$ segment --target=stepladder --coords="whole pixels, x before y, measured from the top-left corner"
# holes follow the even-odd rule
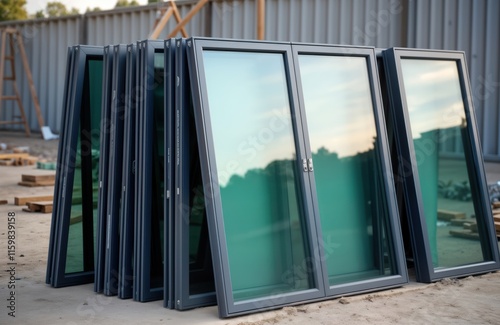
[[[0,29],[1,36],[0,45],[0,119],[2,118],[2,110],[7,108],[13,110],[10,115],[10,119],[0,121],[0,126],[12,124],[23,124],[26,135],[30,136],[30,128],[24,105],[22,99],[20,89],[17,80],[18,75],[16,71],[16,59],[20,58],[27,81],[32,101],[40,128],[43,128],[44,123],[40,108],[39,101],[36,92],[23,41],[22,35],[17,29],[11,28]],[[13,105],[4,105],[5,102],[14,102]],[[15,106],[17,106],[19,115],[15,115]],[[5,116],[9,116],[7,113]]]

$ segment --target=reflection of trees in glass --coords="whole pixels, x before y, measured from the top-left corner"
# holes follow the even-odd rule
[[[352,274],[356,273],[355,279],[369,278],[382,275],[389,272],[383,256],[393,254],[388,251],[387,239],[380,234],[373,236],[386,222],[381,220],[387,217],[387,213],[376,149],[371,149],[349,157],[339,158],[338,153],[329,151],[326,147],[321,147],[313,155],[315,180],[325,242],[336,247],[326,257],[330,277],[350,275],[341,279],[335,278],[336,283],[353,280]],[[275,277],[287,267],[306,256],[305,247],[291,249],[289,257],[277,248],[284,246],[286,242],[301,243],[304,228],[301,223],[301,203],[299,197],[296,173],[300,167],[295,160],[285,159],[272,161],[266,167],[249,170],[243,175],[233,174],[226,185],[221,187],[225,226],[228,230],[228,244],[230,257],[241,262],[236,268],[246,267],[251,270],[261,264],[270,263],[277,266]],[[295,282],[307,287],[308,278],[296,278]],[[258,248],[258,254],[241,247],[245,244]],[[261,279],[262,283],[272,283],[273,275],[268,273],[267,280]],[[240,280],[241,287],[250,286],[250,280]]]

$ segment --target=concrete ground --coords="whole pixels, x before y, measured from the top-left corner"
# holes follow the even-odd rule
[[[35,170],[33,166],[23,167],[0,167],[0,200],[7,199],[9,204],[0,206],[0,324],[158,324],[162,323],[175,324],[259,325],[276,324],[404,324],[500,324],[500,272],[493,273],[456,280],[447,279],[434,284],[423,284],[412,282],[401,288],[308,304],[224,320],[218,318],[216,306],[181,312],[163,308],[161,301],[142,303],[94,294],[92,284],[55,289],[45,284],[45,276],[51,214],[31,213],[23,212],[22,207],[13,205],[14,196],[53,194],[53,187],[30,188],[17,186],[22,174],[31,173],[47,174],[52,172]],[[0,132],[0,142],[15,142],[17,146],[29,143],[36,155],[49,159],[56,158],[57,141],[44,142],[41,138],[28,140],[21,134]],[[16,239],[15,258],[15,272],[11,272],[8,257],[8,214],[15,212]],[[500,181],[500,164],[486,164],[489,183]],[[15,280],[15,318],[8,315],[12,289],[8,288],[12,274]]]

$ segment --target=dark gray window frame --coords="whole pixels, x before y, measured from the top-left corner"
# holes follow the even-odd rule
[[[117,295],[119,284],[119,246],[120,240],[119,224],[120,198],[122,191],[121,185],[123,154],[124,124],[125,97],[126,55],[127,52],[126,45],[116,45],[112,47],[113,55],[112,86],[110,121],[109,160],[108,187],[106,217],[107,221],[106,234],[105,262],[104,275],[104,294],[109,296],[113,295]]]
[[[292,120],[300,120],[300,115],[293,62],[292,50],[289,43],[270,43],[246,41],[235,41],[195,38],[187,40],[189,64],[195,109],[195,116],[205,194],[205,203],[210,234],[210,239],[219,313],[219,317],[227,317],[295,304],[305,301],[320,300],[325,298],[324,278],[320,260],[322,249],[315,240],[317,227],[312,209],[311,200],[307,192],[302,193],[303,197],[306,228],[309,250],[309,256],[313,259],[311,263],[314,282],[316,287],[308,290],[259,299],[249,300],[236,303],[233,298],[223,221],[221,215],[222,208],[218,186],[210,180],[215,179],[217,174],[215,163],[213,138],[211,128],[208,100],[205,96],[207,92],[202,55],[204,50],[223,50],[268,53],[278,53],[283,55],[289,95]],[[301,126],[294,123],[294,137],[297,153],[301,158],[305,158],[305,151]],[[305,188],[309,182],[309,176],[305,173],[299,173],[301,187]],[[302,169],[301,163],[297,162],[297,168]]]
[[[105,260],[106,246],[107,220],[108,180],[110,132],[111,132],[111,102],[112,98],[111,94],[112,90],[113,68],[113,47],[110,45],[104,47],[103,72],[103,83],[100,140],[99,178],[99,190],[97,228],[97,248],[95,269],[94,292],[104,292],[104,287]]]
[[[52,284],[52,270],[55,269],[54,263],[56,254],[54,251],[60,238],[54,234],[58,234],[59,224],[59,208],[61,192],[61,174],[64,166],[63,157],[64,157],[63,152],[66,145],[67,138],[66,134],[69,115],[69,101],[72,96],[71,92],[73,66],[75,58],[75,51],[73,47],[68,47],[67,54],[65,81],[65,85],[63,97],[63,109],[60,130],[60,137],[61,139],[58,148],[58,154],[55,181],[52,218],[51,219],[51,225],[47,263],[46,278],[46,284]]]
[[[190,263],[189,259],[190,227],[190,198],[192,189],[190,187],[190,178],[194,171],[190,169],[192,159],[190,151],[190,138],[195,136],[196,130],[191,128],[189,106],[191,91],[189,80],[187,56],[185,39],[178,39],[175,44],[176,48],[175,60],[176,76],[177,84],[175,96],[176,131],[175,170],[175,262],[175,308],[179,310],[183,310],[212,305],[216,304],[216,296],[215,292],[192,295],[190,293]]]
[[[432,282],[443,278],[463,276],[488,272],[496,270],[500,267],[497,239],[495,233],[489,200],[481,148],[479,140],[470,84],[464,52],[446,51],[394,48],[382,52],[388,91],[391,104],[390,109],[392,113],[387,116],[396,131],[396,147],[397,153],[405,163],[404,168],[411,170],[401,177],[395,174],[395,180],[404,190],[406,212],[410,228],[411,242],[415,263],[417,281],[424,282]],[[458,69],[469,138],[464,145],[469,147],[473,168],[469,171],[474,173],[471,177],[475,179],[476,185],[479,191],[477,200],[481,215],[477,215],[478,229],[487,242],[482,248],[491,256],[491,261],[437,270],[433,268],[425,219],[423,213],[423,206],[417,167],[415,161],[411,158],[414,151],[407,107],[402,78],[401,63],[401,58],[429,59],[455,61]],[[398,171],[399,166],[395,166],[393,170]]]
[[[93,245],[94,240],[93,236],[90,238],[83,236],[84,246],[89,246],[84,258],[89,264],[88,270],[82,272],[70,273],[65,272],[68,237],[70,222],[70,213],[72,201],[76,147],[78,143],[78,134],[80,123],[80,115],[82,107],[82,100],[84,95],[84,83],[86,67],[89,60],[103,60],[103,48],[96,46],[76,46],[73,48],[74,58],[73,73],[71,88],[69,94],[73,95],[68,99],[69,102],[65,129],[67,139],[62,150],[62,158],[63,164],[61,172],[60,185],[61,186],[58,206],[57,217],[59,226],[54,235],[58,237],[58,241],[55,248],[55,262],[52,268],[52,286],[59,287],[90,283],[94,281],[94,258]],[[90,191],[90,196],[82,190],[83,206],[90,201],[92,205],[92,191]],[[92,215],[87,214],[86,218],[93,218]]]
[[[403,240],[401,234],[401,226],[399,220],[399,213],[396,198],[396,193],[392,179],[393,176],[391,166],[390,153],[383,109],[382,98],[376,62],[376,53],[374,48],[368,47],[354,47],[323,45],[309,45],[292,43],[292,50],[295,67],[300,109],[303,123],[306,151],[307,157],[312,157],[310,146],[308,126],[306,120],[304,97],[302,87],[302,82],[298,59],[299,55],[343,56],[354,57],[361,57],[366,59],[368,76],[369,80],[377,138],[377,143],[379,150],[379,160],[386,200],[389,217],[388,216],[389,242],[394,253],[394,275],[367,280],[353,282],[346,284],[330,286],[326,294],[331,297],[371,290],[400,286],[408,282],[408,278],[403,249]],[[316,192],[315,178],[311,176],[310,180],[313,193],[312,198],[315,211],[319,210]],[[321,224],[318,212],[316,221],[318,237],[322,238]],[[324,278],[324,283],[328,284],[328,272],[325,265],[323,270]]]
[[[164,289],[164,308],[175,309],[174,294],[175,283],[174,280],[174,267],[175,263],[174,254],[174,240],[175,236],[174,217],[174,186],[175,166],[173,161],[175,156],[175,135],[176,131],[175,96],[176,83],[175,74],[175,54],[176,52],[175,39],[170,39],[164,41],[165,79],[164,102],[165,112],[164,118],[165,132],[164,136],[165,154],[164,175],[165,179],[164,214],[169,218],[165,218],[164,227]]]
[[[164,284],[158,287],[151,287],[151,244],[152,233],[151,206],[149,199],[153,197],[151,191],[152,173],[150,168],[152,157],[153,132],[152,125],[154,117],[153,112],[153,86],[155,82],[154,63],[155,52],[164,52],[164,41],[148,41],[138,42],[139,52],[139,59],[137,63],[139,67],[138,81],[142,96],[137,109],[136,132],[137,149],[136,154],[136,170],[139,181],[136,181],[136,214],[135,218],[136,234],[134,241],[134,256],[139,257],[134,259],[134,300],[142,302],[163,299]],[[169,216],[164,215],[164,222],[168,220]],[[161,233],[165,229],[158,229]],[[169,239],[164,237],[165,242]],[[161,278],[163,283],[163,274]]]
[[[123,147],[123,158],[120,215],[120,232],[118,297],[122,299],[132,298],[133,294],[133,288],[132,286],[134,274],[133,269],[133,253],[134,241],[135,173],[133,166],[135,155],[135,125],[136,103],[137,99],[136,94],[136,44],[127,45],[126,68],[125,102],[124,123],[125,125]]]

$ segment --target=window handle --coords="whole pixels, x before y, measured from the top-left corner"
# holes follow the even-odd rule
[[[308,172],[308,170],[307,159],[303,158],[305,159],[302,159],[303,169],[304,172]]]

